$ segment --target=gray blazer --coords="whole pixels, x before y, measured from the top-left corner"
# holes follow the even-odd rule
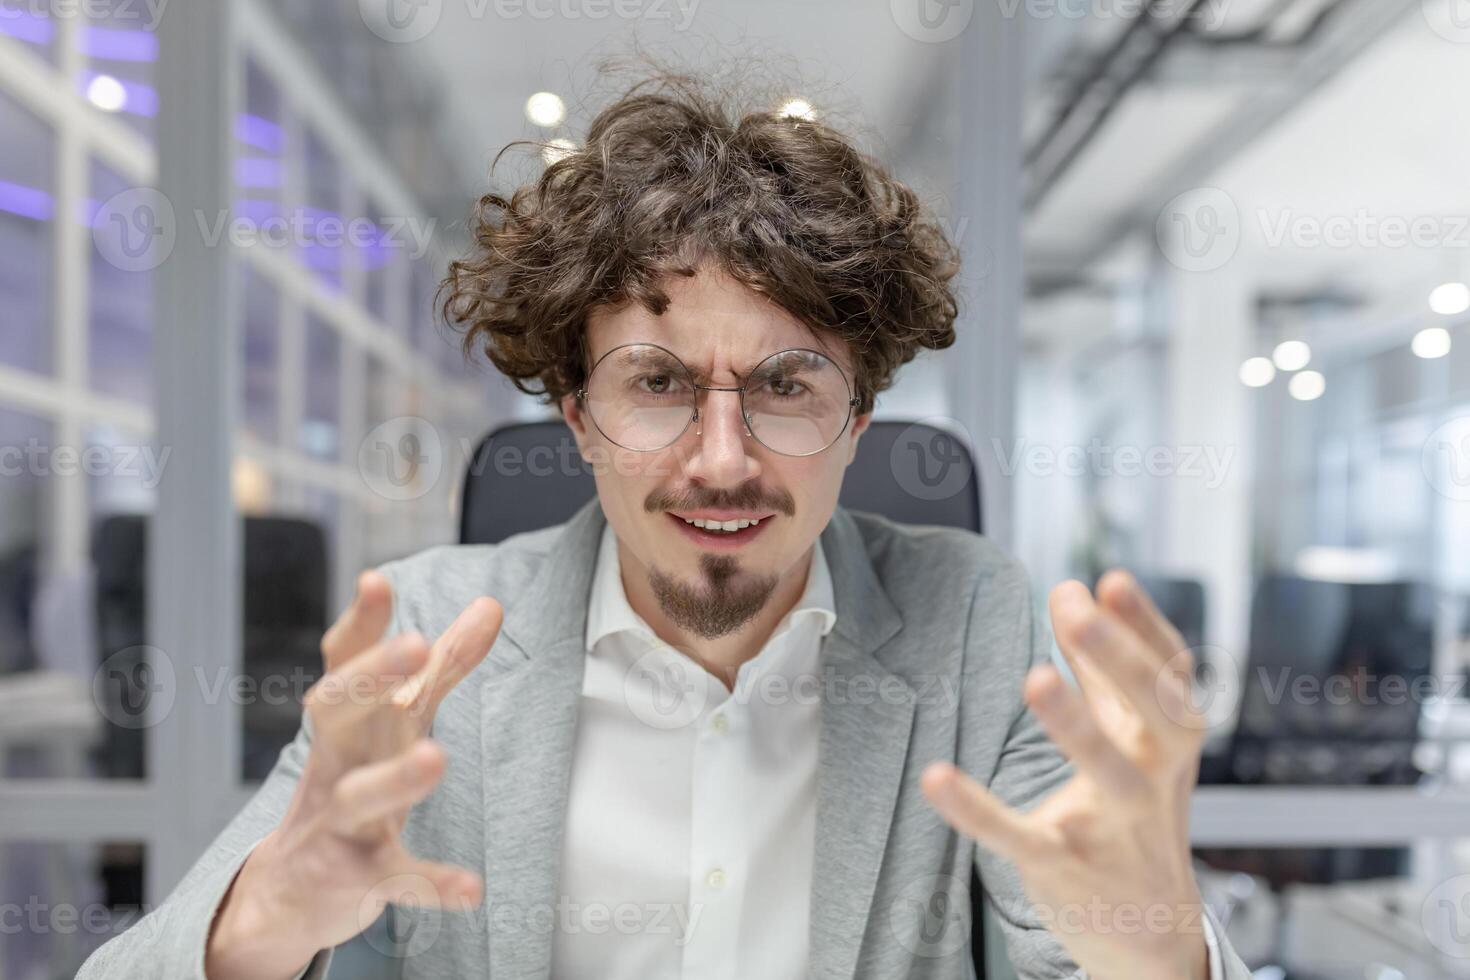
[[[1070,770],[1022,704],[1020,683],[1030,667],[1051,657],[1052,642],[1021,565],[981,536],[951,529],[908,526],[838,508],[821,536],[833,579],[838,620],[822,646],[824,676],[813,888],[809,900],[811,978],[971,978],[968,913],[971,861],[975,862],[1016,971],[1022,979],[1076,976],[1067,955],[1031,914],[1014,868],[946,826],[921,795],[917,777],[928,761],[950,759],[1016,806],[1027,807],[1067,778]],[[404,840],[417,855],[483,871],[486,901],[475,912],[405,912],[403,977],[483,980],[549,976],[562,835],[583,666],[587,601],[604,516],[594,500],[563,525],[516,536],[497,545],[439,547],[385,566],[396,596],[395,630],[417,629],[432,641],[474,596],[493,595],[506,609],[502,630],[484,662],[443,702],[432,733],[450,753],[442,785],[410,813]],[[280,758],[260,791],[205,852],[165,903],[92,955],[79,978],[203,978],[203,951],[212,916],[241,862],[284,813],[307,756],[310,732],[303,730]],[[1226,947],[1226,977],[1247,980],[1250,972]],[[307,975],[324,976],[330,954],[323,952]]]

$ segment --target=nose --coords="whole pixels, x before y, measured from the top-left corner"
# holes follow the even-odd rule
[[[739,392],[701,389],[704,403],[698,412],[694,453],[685,466],[687,476],[717,487],[736,487],[761,474],[760,461],[752,454],[755,450],[755,441],[749,434],[742,413]]]

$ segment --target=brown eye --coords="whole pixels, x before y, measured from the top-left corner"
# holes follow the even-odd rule
[[[660,374],[652,374],[641,376],[637,381],[635,386],[646,394],[661,395],[671,394],[675,384],[672,375],[665,373]]]

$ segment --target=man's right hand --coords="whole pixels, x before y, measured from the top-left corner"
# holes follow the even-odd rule
[[[304,698],[312,736],[310,752],[293,797],[279,826],[257,845],[239,871],[216,916],[207,948],[206,971],[209,980],[286,980],[301,970],[319,950],[340,944],[368,927],[386,901],[409,897],[422,907],[472,908],[480,902],[483,888],[479,875],[465,869],[414,858],[399,839],[410,808],[431,793],[446,768],[445,752],[427,737],[435,712],[446,695],[484,658],[499,632],[503,610],[493,598],[482,597],[469,604],[431,648],[417,633],[383,638],[392,610],[391,586],[379,572],[365,572],[358,580],[355,600],[322,638],[325,673]]]

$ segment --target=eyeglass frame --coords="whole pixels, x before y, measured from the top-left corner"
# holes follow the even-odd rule
[[[799,352],[816,354],[828,361],[837,372],[850,396],[847,402],[847,412],[841,427],[826,445],[809,453],[794,454],[775,449],[755,434],[745,407],[746,383],[733,387],[702,385],[696,382],[694,374],[678,355],[659,344],[638,341],[617,345],[600,356],[587,373],[587,381],[591,379],[597,368],[607,357],[620,350],[631,347],[651,347],[663,352],[682,368],[694,393],[694,402],[690,417],[676,435],[663,445],[650,449],[637,449],[620,444],[603,429],[589,408],[587,414],[600,433],[616,446],[627,451],[644,453],[663,451],[676,443],[688,432],[689,425],[700,422],[699,391],[739,392],[741,417],[745,435],[754,439],[771,452],[791,458],[806,458],[827,451],[840,439],[850,425],[854,409],[860,405],[861,397],[853,394],[852,386],[840,364],[825,352],[811,348],[793,347],[775,351],[757,362],[756,367],[782,354]],[[572,393],[585,409],[589,392],[585,382]],[[741,379],[748,379],[754,368]]]

